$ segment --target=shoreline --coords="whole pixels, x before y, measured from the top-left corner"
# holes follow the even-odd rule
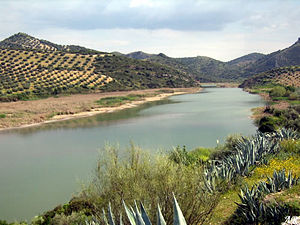
[[[119,111],[126,109],[133,108],[149,102],[152,102],[159,101],[172,96],[192,93],[196,93],[202,90],[204,88],[198,87],[200,88],[188,88],[185,90],[179,91],[175,89],[173,93],[163,93],[153,96],[149,97],[145,97],[143,100],[139,100],[125,103],[118,106],[110,107],[100,107],[94,108],[88,111],[76,112],[78,113],[70,114],[56,115],[54,116],[50,119],[40,122],[35,123],[25,124],[18,126],[2,128],[0,128],[0,132],[5,131],[18,129],[34,127],[39,126],[46,124],[75,119],[89,117],[101,114],[111,113]]]

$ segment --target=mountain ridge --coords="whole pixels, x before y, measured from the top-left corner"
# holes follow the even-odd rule
[[[192,77],[195,81],[206,82],[225,82],[232,81],[239,82],[256,74],[276,68],[288,66],[295,66],[300,65],[300,37],[294,44],[284,49],[276,51],[266,55],[259,53],[251,53],[226,62],[221,61],[205,56],[174,58],[168,56],[163,53],[155,54],[151,54],[140,51],[133,52],[126,54],[115,52],[111,53],[116,57],[124,57],[123,60],[126,58],[130,58],[135,60],[149,62],[153,67],[153,63],[162,67],[172,68],[185,76]],[[60,45],[44,40],[38,39],[24,33],[18,33],[7,38],[0,42],[0,48],[19,49],[37,51],[59,51],[78,54],[101,54],[102,52],[73,45]]]
[[[9,101],[33,99],[37,97],[46,97],[59,94],[82,93],[100,91],[134,90],[139,89],[176,87],[191,87],[197,85],[193,78],[186,74],[176,69],[163,65],[130,58],[121,55],[117,56],[110,53],[104,53],[97,51],[91,50],[81,47],[74,52],[74,49],[69,49],[53,43],[37,39],[23,33],[19,33],[0,42],[0,101]]]

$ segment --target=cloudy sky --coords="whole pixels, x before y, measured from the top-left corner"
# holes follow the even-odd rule
[[[253,52],[269,53],[286,47],[294,43],[300,36],[300,0],[295,0],[0,0],[0,40],[18,32],[24,32],[36,37],[61,44],[76,44],[103,51],[119,51],[125,53],[140,50],[151,53],[158,53],[162,52],[172,57],[207,56],[226,61]]]

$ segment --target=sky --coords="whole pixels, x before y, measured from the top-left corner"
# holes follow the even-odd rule
[[[224,61],[228,61],[246,54],[257,52],[267,54],[287,47],[296,42],[300,34],[300,0],[0,0],[0,40],[18,32],[23,32],[35,37],[60,44],[74,44],[102,51],[110,52],[117,51],[124,53],[139,51],[157,54],[161,52],[171,57],[183,57],[206,56]]]

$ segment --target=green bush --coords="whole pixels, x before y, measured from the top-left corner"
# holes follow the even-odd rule
[[[182,164],[187,166],[194,165],[201,165],[201,164],[209,159],[211,154],[213,150],[211,149],[200,147],[195,149],[191,151],[187,151],[185,146],[184,145],[181,149],[178,145],[175,149],[170,152],[169,153],[169,159],[175,162],[175,163]]]
[[[3,118],[7,117],[6,116],[6,114],[0,114],[0,119]]]
[[[96,103],[102,106],[118,106],[125,103],[132,101],[140,100],[145,96],[141,95],[130,95],[126,96],[121,96],[111,97],[101,98],[100,100],[96,101]]]
[[[175,163],[167,156],[159,154],[151,157],[150,155],[133,146],[124,154],[121,161],[117,148],[111,147],[107,147],[100,159],[93,182],[82,194],[100,210],[107,207],[110,202],[116,216],[122,212],[122,199],[129,205],[134,205],[133,200],[142,201],[152,221],[156,218],[156,210],[155,206],[159,203],[167,224],[171,224],[173,220],[172,200],[173,198],[172,191],[176,197],[188,224],[202,224],[208,220],[220,197],[220,193],[215,193],[211,194],[205,191],[203,177],[203,170],[201,166],[186,166],[182,164]]]
[[[300,152],[300,140],[296,140],[289,139],[281,141],[280,145],[283,151],[290,153],[295,153],[299,154]]]
[[[232,135],[228,135],[225,141],[224,145],[221,145],[217,146],[211,154],[210,157],[210,159],[215,160],[222,160],[230,155],[235,154],[237,151],[237,145],[244,139],[246,139],[246,137],[244,137],[239,134],[230,134]]]
[[[272,116],[266,116],[262,118],[261,118],[259,122],[259,130],[262,132],[273,132],[277,129],[279,124],[280,124],[280,119],[278,117]]]
[[[277,86],[273,88],[270,92],[270,96],[273,97],[284,97],[286,93],[286,89],[284,87],[280,86]]]

